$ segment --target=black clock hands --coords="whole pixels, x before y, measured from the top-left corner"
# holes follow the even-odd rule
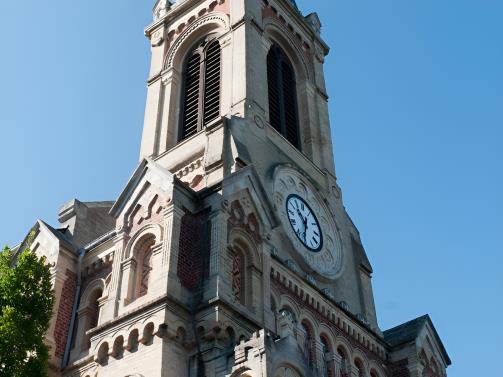
[[[302,236],[305,244],[306,243],[307,243],[306,239],[307,235],[308,225],[307,216],[304,216],[298,208],[297,207],[297,212],[302,221],[303,225],[303,229]]]
[[[321,252],[323,243],[321,230],[317,218],[309,205],[302,198],[295,194],[291,194],[287,199],[286,203],[287,215],[292,229],[296,237],[304,247],[313,252]]]

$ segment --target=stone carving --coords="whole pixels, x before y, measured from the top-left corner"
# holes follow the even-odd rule
[[[171,47],[166,59],[165,69],[172,68],[175,55],[179,48],[183,43],[196,29],[205,24],[212,22],[216,22],[224,26],[225,31],[229,31],[228,18],[226,15],[217,13],[210,13],[196,21],[187,28],[182,33]]]
[[[154,47],[160,46],[163,43],[164,39],[164,33],[162,29],[160,30],[158,30],[152,34],[151,39],[151,45]]]

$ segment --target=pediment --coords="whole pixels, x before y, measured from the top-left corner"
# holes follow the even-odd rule
[[[450,365],[451,361],[441,340],[431,320],[428,316],[416,340],[416,344],[419,350],[420,359],[424,362],[425,366],[431,367],[435,362],[431,362],[435,359],[437,364],[440,360],[444,368]]]
[[[15,253],[18,254],[28,249],[36,253],[38,257],[44,256],[50,265],[55,266],[58,264],[60,252],[64,252],[71,257],[75,258],[77,254],[77,247],[72,242],[70,238],[65,235],[64,231],[55,229],[43,221],[41,220],[37,220],[21,244],[16,248]]]
[[[152,160],[150,159],[145,159],[140,164],[132,176],[109,213],[118,221],[116,225],[118,229],[132,229],[141,226],[150,220],[156,217],[162,217],[162,210],[175,200],[178,192],[190,195],[189,189],[180,182],[176,176]]]
[[[234,202],[239,202],[239,206],[243,209],[243,216],[249,217],[253,213],[257,222],[262,225],[261,233],[269,230],[275,227],[277,223],[274,216],[271,203],[265,192],[263,187],[252,164],[239,170],[223,181],[223,195],[231,212],[232,208]]]

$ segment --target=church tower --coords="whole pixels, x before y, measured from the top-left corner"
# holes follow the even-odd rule
[[[445,376],[450,360],[428,316],[384,332],[378,326],[372,288],[372,268],[357,230],[344,208],[334,164],[323,63],[329,49],[321,37],[321,22],[315,13],[304,16],[292,0],[180,0],[175,3],[160,0],[155,4],[152,24],[145,29],[152,55],[139,166],[116,201],[85,203],[73,200],[60,210],[61,227],[57,230],[40,221],[33,228],[28,245],[53,263],[57,303],[48,341],[52,346],[52,369],[54,376],[89,377],[160,376],[187,377],[340,377]]]

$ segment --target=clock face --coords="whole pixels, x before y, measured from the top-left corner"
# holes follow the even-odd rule
[[[343,255],[342,242],[335,218],[323,199],[323,193],[316,190],[301,172],[287,165],[279,165],[275,170],[274,175],[273,198],[276,211],[283,227],[284,234],[291,243],[285,250],[295,261],[303,269],[310,274],[316,274],[322,278],[333,280],[342,274],[343,264]]]
[[[288,196],[286,203],[286,207],[288,219],[292,228],[300,242],[311,252],[319,252],[323,246],[323,234],[318,220],[312,209],[304,199],[294,193]]]

